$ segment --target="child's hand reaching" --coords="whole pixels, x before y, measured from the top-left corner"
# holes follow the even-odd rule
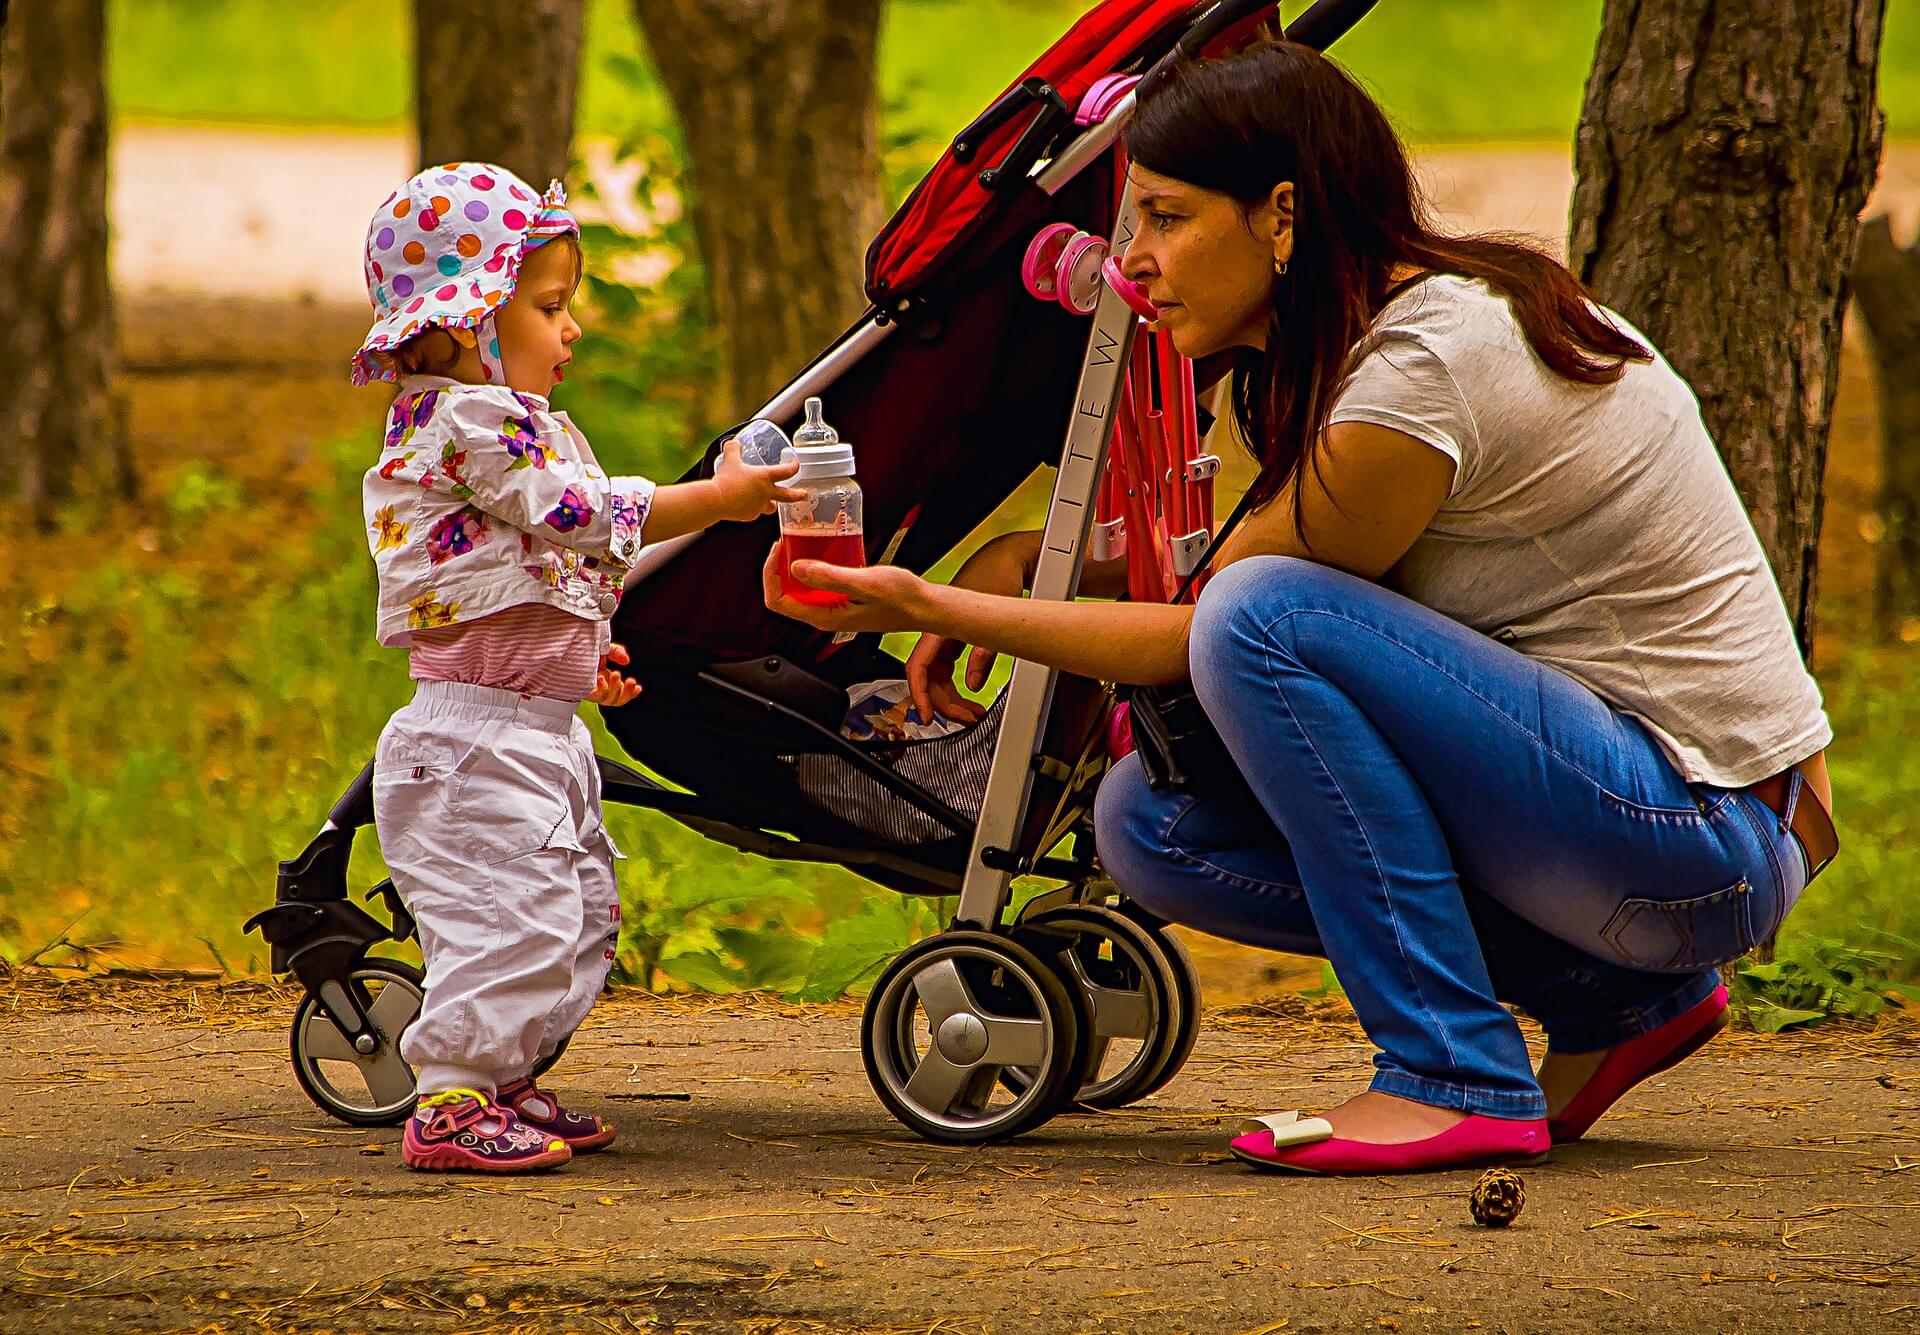
[[[597,674],[594,688],[586,701],[605,707],[616,707],[628,703],[641,692],[639,683],[619,673],[616,668],[630,663],[630,656],[621,644],[613,643]]]
[[[744,462],[737,438],[725,441],[713,478],[657,487],[645,524],[644,538],[650,545],[702,530],[722,521],[746,522],[774,512],[777,502],[804,500],[807,493],[781,484],[798,472],[797,461],[765,466]]]
[[[712,481],[720,500],[720,518],[743,522],[774,512],[777,502],[803,500],[806,494],[798,489],[779,485],[796,474],[798,462],[782,462],[765,466],[749,464],[742,459],[738,439],[730,439],[723,444],[723,451]]]

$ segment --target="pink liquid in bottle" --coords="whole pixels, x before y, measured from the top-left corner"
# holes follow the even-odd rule
[[[791,566],[797,560],[814,560],[857,569],[865,565],[864,538],[859,532],[793,530],[783,532],[780,544],[779,576],[782,592],[804,605],[822,608],[835,608],[847,605],[846,596],[805,586],[791,575]]]

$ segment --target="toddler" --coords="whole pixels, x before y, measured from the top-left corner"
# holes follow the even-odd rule
[[[670,486],[603,473],[581,431],[549,404],[582,332],[569,310],[581,273],[580,235],[559,182],[538,194],[508,170],[463,162],[424,170],[379,206],[368,229],[364,268],[376,319],[353,361],[354,381],[399,380],[379,462],[366,473],[362,498],[379,583],[378,636],[383,645],[409,647],[417,694],[385,726],[375,756],[376,827],[395,885],[417,924],[427,970],[425,1005],[400,1047],[418,1073],[420,1105],[404,1129],[403,1160],[412,1169],[526,1173],[611,1144],[615,1130],[597,1117],[567,1110],[531,1076],[590,1012],[613,961],[619,925],[614,846],[603,825],[598,769],[579,703],[624,704],[638,688],[607,665],[629,661],[608,631],[626,572],[646,541],[656,542],[725,520],[747,521],[800,494],[779,484],[793,466],[749,467],[729,441],[713,478]]]

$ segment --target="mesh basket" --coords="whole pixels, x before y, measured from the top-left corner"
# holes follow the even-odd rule
[[[947,736],[919,741],[866,746],[861,749],[874,760],[942,800],[970,821],[979,819],[1004,710],[1003,693],[976,723]],[[834,755],[812,753],[783,759],[794,766],[797,783],[808,802],[894,845],[920,845],[953,837],[957,832],[900,797],[877,780]]]

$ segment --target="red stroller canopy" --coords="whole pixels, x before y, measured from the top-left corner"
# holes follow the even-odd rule
[[[1038,118],[1063,109],[1067,114],[1061,132],[1072,130],[1071,113],[1097,80],[1115,73],[1141,72],[1180,40],[1215,3],[1201,0],[1102,0],[1014,81],[986,114],[962,132],[872,244],[867,257],[867,286],[870,299],[883,308],[909,294],[940,267],[946,257],[1012,189],[984,184],[981,178],[1009,155]],[[1277,3],[1224,2],[1249,11],[1207,41],[1203,54],[1215,54],[1245,41],[1262,21],[1279,19]]]

